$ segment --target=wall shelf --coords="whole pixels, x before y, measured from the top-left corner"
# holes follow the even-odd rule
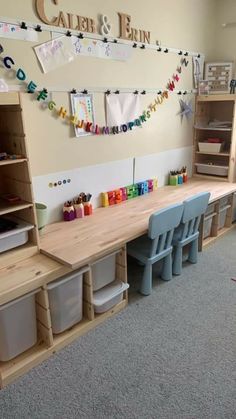
[[[229,157],[230,155],[230,153],[220,153],[204,152],[196,151],[196,154],[208,155],[212,155],[222,157],[220,156],[225,157]]]
[[[26,158],[23,158],[19,159],[15,159],[1,160],[0,163],[0,168],[1,166],[10,165],[18,164],[20,163],[27,162],[27,159]]]
[[[8,205],[7,205],[5,201],[0,200],[0,215],[8,214],[11,213],[20,211],[24,209],[31,208],[33,207],[33,203],[28,202],[24,201],[21,201],[21,203],[13,205],[14,204]]]

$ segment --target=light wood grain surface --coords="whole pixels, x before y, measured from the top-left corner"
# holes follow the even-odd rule
[[[199,192],[207,191],[211,192],[210,203],[226,195],[236,191],[236,183],[228,183],[217,181],[208,181],[191,179],[185,184],[178,186],[165,186],[153,192],[111,207],[101,208],[96,209],[93,215],[83,219],[79,219],[68,222],[57,222],[46,227],[40,239],[40,246],[41,252],[66,265],[74,269],[91,262],[121,246],[135,238],[143,234],[147,231],[149,217],[152,213],[169,205],[179,202]]]

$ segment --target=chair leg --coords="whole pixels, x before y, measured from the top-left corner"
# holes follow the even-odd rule
[[[161,278],[166,281],[168,281],[172,279],[172,257],[171,253],[165,257],[163,261],[163,270],[162,268]]]
[[[173,266],[173,274],[176,275],[180,275],[182,271],[182,246],[176,246],[174,251]]]
[[[152,288],[152,265],[150,264],[146,264],[144,268],[144,272],[143,275],[140,289],[140,293],[147,296],[147,295],[151,294]]]
[[[189,253],[189,257],[188,258],[189,262],[193,263],[193,264],[197,263],[198,257],[198,239],[195,239],[191,244]]]

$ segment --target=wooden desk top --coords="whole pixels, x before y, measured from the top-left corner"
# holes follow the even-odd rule
[[[153,192],[124,202],[118,205],[104,208],[99,208],[95,210],[93,215],[83,219],[79,219],[69,222],[58,222],[47,226],[40,239],[40,246],[41,252],[66,265],[73,269],[83,266],[119,248],[126,243],[147,232],[149,218],[152,213],[169,205],[180,202],[193,195],[205,191],[211,192],[210,202],[214,201],[236,191],[236,183],[229,183],[217,181],[208,181],[196,179],[191,179],[185,184],[177,186],[164,186]]]

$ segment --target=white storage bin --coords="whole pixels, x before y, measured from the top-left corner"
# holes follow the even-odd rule
[[[204,142],[200,142],[198,143],[199,151],[201,152],[218,153],[220,153],[222,150],[224,143],[214,143]]]
[[[236,194],[234,194],[233,209],[233,214],[232,221],[235,222],[236,220]]]
[[[214,165],[205,164],[201,163],[195,163],[196,169],[197,167],[197,172],[202,174],[206,174],[220,176],[227,176],[228,174],[228,166]]]
[[[49,302],[51,317],[52,326],[52,330],[54,334],[58,334],[71,327],[75,324],[80,322],[83,316],[82,308],[83,294],[83,274],[87,270],[81,270],[66,276],[47,285],[48,290]]]
[[[28,241],[28,231],[32,229],[35,226],[15,217],[8,218],[18,223],[18,225],[13,229],[4,233],[0,233],[0,253],[14,248],[24,244]]]
[[[123,297],[123,292],[127,290],[129,288],[129,284],[125,283],[121,281],[117,280],[112,283],[104,287],[98,291],[94,292],[93,296],[93,300],[94,308],[95,313],[103,313],[107,311],[113,307],[115,305],[122,301]]]
[[[203,235],[203,239],[204,239],[210,236],[211,232],[212,223],[213,219],[213,217],[211,217],[207,218],[204,222]]]
[[[219,216],[219,220],[218,229],[222,229],[225,226],[226,218],[227,209],[222,209],[224,210],[220,211]]]
[[[36,290],[10,302],[0,306],[0,361],[6,361],[10,360],[36,344],[37,340],[36,312],[35,307],[35,294],[40,290]]]
[[[210,236],[212,224],[213,219],[213,215],[215,207],[215,206],[214,202],[213,204],[209,204],[206,211],[204,215],[203,235],[203,239],[204,239]]]
[[[96,291],[102,288],[116,279],[116,256],[117,252],[103,258],[95,263],[91,266],[92,274],[92,276],[93,290]]]

